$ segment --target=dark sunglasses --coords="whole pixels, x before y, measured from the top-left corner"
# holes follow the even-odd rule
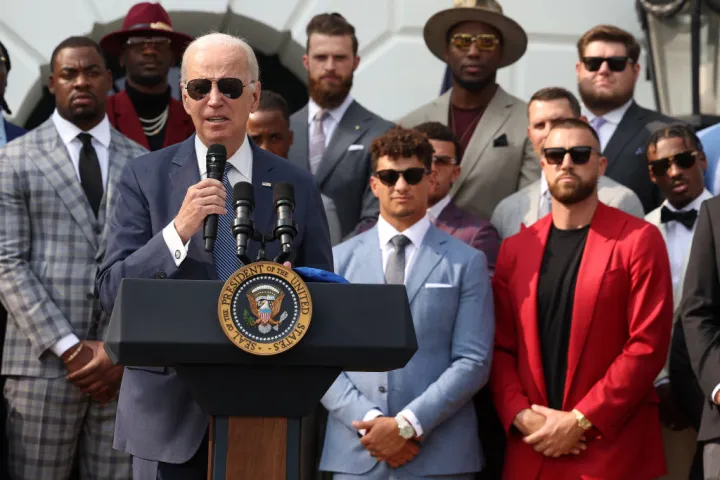
[[[255,82],[254,80],[245,86],[239,78],[221,78],[215,81],[207,79],[194,79],[187,82],[185,88],[191,99],[200,100],[209,94],[212,88],[212,84],[216,83],[221,94],[230,99],[237,99],[242,95],[244,87]]]
[[[433,155],[432,158],[432,162],[435,164],[448,166],[449,165],[456,165],[457,163],[455,158],[447,155]]]
[[[701,152],[695,151],[686,151],[669,157],[663,158],[649,162],[649,168],[652,174],[656,177],[661,177],[666,175],[671,165],[671,163],[676,165],[678,168],[685,169],[691,168],[695,163],[697,155]]]
[[[621,72],[625,70],[628,62],[632,62],[633,61],[626,56],[615,56],[611,57],[583,57],[582,61],[586,69],[591,72],[595,72],[599,70],[604,62],[607,62],[609,69],[614,72]]]
[[[389,187],[394,186],[397,182],[401,175],[407,184],[412,185],[416,185],[421,182],[424,176],[427,172],[425,168],[419,167],[414,168],[409,168],[403,171],[391,170],[393,169],[382,170],[375,172],[375,176],[385,185]]]
[[[543,154],[548,164],[555,165],[559,165],[563,163],[566,154],[570,154],[573,163],[577,165],[582,165],[588,162],[593,152],[597,152],[597,150],[589,146],[576,146],[568,149],[557,147],[543,149]]]
[[[456,34],[452,36],[450,41],[452,45],[459,49],[464,51],[470,49],[472,44],[474,43],[479,51],[493,51],[499,43],[499,40],[497,36],[493,34],[480,34],[476,35],[464,34]]]

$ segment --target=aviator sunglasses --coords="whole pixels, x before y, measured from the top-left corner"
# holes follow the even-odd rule
[[[421,182],[424,176],[427,172],[425,168],[419,167],[414,168],[409,168],[403,171],[391,170],[393,169],[382,170],[375,172],[375,176],[386,186],[391,187],[395,185],[402,174],[402,176],[408,185],[416,185]]]
[[[195,100],[200,100],[209,94],[212,88],[212,84],[216,83],[221,94],[230,99],[237,99],[242,95],[244,87],[256,82],[252,81],[245,86],[239,78],[221,78],[215,81],[201,78],[188,81],[185,87],[189,97]]]
[[[626,56],[614,56],[610,57],[583,57],[582,61],[586,69],[591,72],[597,72],[601,67],[604,62],[607,62],[609,69],[614,72],[620,72],[624,71],[628,62],[632,62],[633,61]]]
[[[561,165],[566,154],[570,154],[573,164],[580,165],[586,164],[589,160],[593,151],[599,153],[597,150],[589,146],[576,146],[566,149],[561,147],[543,148],[543,154],[548,164],[555,165]]]
[[[477,49],[481,51],[492,51],[499,44],[499,40],[497,36],[493,34],[477,34],[479,35],[461,34],[457,33],[451,37],[451,44],[457,48],[464,51],[469,50],[472,44],[475,43]]]
[[[666,175],[672,163],[676,165],[678,168],[685,169],[691,168],[695,164],[696,156],[701,152],[695,151],[685,151],[687,152],[682,152],[675,155],[649,162],[649,169],[655,177],[661,177]]]

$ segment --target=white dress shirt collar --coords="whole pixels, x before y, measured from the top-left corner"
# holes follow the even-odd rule
[[[240,147],[227,161],[244,177],[246,181],[251,181],[252,175],[252,151],[247,136]],[[201,179],[205,178],[207,173],[207,167],[206,158],[208,147],[204,145],[197,135],[195,135],[195,150]]]
[[[440,200],[434,205],[428,208],[428,212],[431,218],[430,219],[432,222],[436,221],[441,214],[444,209],[450,204],[451,198],[449,192],[445,197]]]
[[[615,126],[619,125],[623,117],[632,104],[633,98],[618,108],[601,116],[606,120],[606,122],[614,125]],[[599,116],[589,111],[587,108],[583,108],[583,113],[587,118],[590,123]]]
[[[712,194],[705,188],[702,193],[687,205],[681,209],[677,209],[670,204],[667,199],[660,205],[666,207],[672,211],[678,211],[683,212],[693,210],[693,209],[699,212],[702,202],[708,199],[712,198]]]
[[[394,236],[401,234],[407,237],[413,245],[417,248],[420,246],[425,236],[431,225],[431,223],[427,214],[417,222],[405,230],[401,232],[397,230],[380,215],[378,219],[378,231],[380,244],[381,248],[386,247]]]
[[[75,125],[62,117],[56,109],[53,113],[52,119],[58,133],[63,142],[66,146],[72,141],[77,138],[78,134],[83,133],[88,133],[105,148],[109,148],[111,137],[110,123],[106,114],[103,120],[89,131],[85,132]]]
[[[353,99],[352,95],[348,94],[342,103],[336,108],[327,110],[329,116],[333,119],[335,123],[339,123],[347,110],[354,99]],[[311,98],[308,105],[308,124],[311,124],[314,118],[318,111],[322,109],[315,101]]]

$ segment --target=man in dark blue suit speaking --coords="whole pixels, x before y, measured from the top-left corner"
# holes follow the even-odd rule
[[[128,164],[120,180],[117,205],[109,224],[111,231],[104,263],[98,275],[97,285],[103,307],[110,312],[122,278],[225,279],[241,265],[235,256],[235,242],[229,229],[219,227],[213,252],[205,252],[202,232],[204,219],[210,214],[235,218],[231,203],[232,186],[239,181],[251,182],[254,187],[256,205],[253,216],[257,228],[269,232],[273,217],[273,186],[279,182],[292,182],[295,192],[294,218],[299,226],[293,245],[292,265],[332,270],[333,262],[327,223],[320,194],[313,182],[311,174],[274,155],[260,149],[246,137],[246,125],[249,115],[257,109],[261,90],[257,61],[251,48],[237,37],[216,33],[200,37],[190,44],[183,57],[181,76],[182,97],[185,109],[192,117],[197,134],[184,142],[136,159]],[[206,479],[207,474],[207,432],[209,419],[192,399],[188,390],[172,368],[129,368],[125,369],[118,405],[114,447],[132,454],[134,480]],[[206,156],[209,145],[221,144],[226,148],[228,160],[222,182],[206,177]],[[268,246],[267,257],[272,258],[280,251],[276,241]],[[248,256],[254,258],[259,247],[252,243]],[[221,217],[219,225],[227,224]]]

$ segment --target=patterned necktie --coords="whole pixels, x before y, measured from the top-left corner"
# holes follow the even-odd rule
[[[394,250],[388,260],[385,274],[386,284],[404,284],[405,270],[406,263],[405,254],[405,247],[411,242],[405,235],[395,235],[390,242],[394,245]]]
[[[603,117],[601,116],[597,116],[599,117],[595,117],[591,122],[591,125],[598,135],[599,135],[600,128],[608,121]]]
[[[232,187],[228,178],[228,173],[232,166],[230,163],[226,163],[225,169],[222,182],[227,194],[225,204],[227,214],[218,216],[218,230],[213,252],[217,274],[220,280],[225,281],[242,265],[236,255],[237,248],[235,239],[232,233],[232,224],[235,217],[235,213],[232,207]]]
[[[667,223],[675,220],[685,226],[688,230],[692,230],[696,221],[698,212],[694,209],[683,211],[675,211],[671,210],[664,205],[661,209],[661,223]]]
[[[309,147],[309,152],[310,168],[312,173],[316,174],[322,159],[325,149],[325,145],[326,139],[323,126],[323,121],[327,114],[327,110],[319,110],[316,114],[313,120],[313,131]]]
[[[96,217],[98,214],[103,195],[103,184],[100,166],[96,151],[91,142],[92,136],[87,133],[81,133],[76,136],[82,143],[79,158],[79,171],[81,184],[88,201]]]

